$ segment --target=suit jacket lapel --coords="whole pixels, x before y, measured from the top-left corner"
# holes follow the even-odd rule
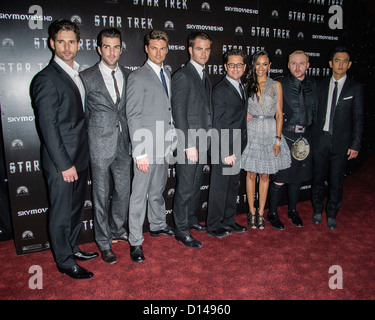
[[[242,98],[242,97],[238,91],[232,84],[232,82],[231,84],[225,76],[225,81],[227,86],[232,93],[242,102],[240,103],[244,103],[243,99]],[[245,99],[246,101],[246,96]]]
[[[340,101],[341,103],[343,100],[344,96],[349,88],[350,86],[350,78],[347,77],[345,81],[339,96],[337,101],[336,110],[337,110],[341,105]]]
[[[326,78],[328,79],[322,80],[324,81],[323,90],[322,95],[323,93],[323,104],[320,109],[322,110],[322,113],[321,118],[324,119],[327,112],[328,97],[329,93],[329,88],[330,78]],[[323,124],[324,126],[324,123]]]
[[[116,109],[115,103],[114,102],[107,88],[103,77],[99,67],[99,63],[98,62],[93,70],[93,71],[95,79],[97,79],[97,81],[95,84],[97,90],[103,92],[103,97],[108,100],[111,106]]]
[[[150,65],[146,62],[145,65],[146,68],[151,75],[158,84],[158,86],[163,92],[165,96],[169,101],[170,99],[170,93],[167,97],[165,90],[161,81],[155,72]],[[167,76],[170,80],[170,76],[169,72],[166,71]]]
[[[77,98],[79,98],[80,101],[81,99],[81,95],[79,90],[76,84],[73,80],[54,60],[52,60],[52,64],[54,67],[60,74],[65,83],[67,82],[69,83],[71,88],[74,92]]]
[[[195,80],[196,84],[197,82],[201,90],[202,96],[205,97],[205,89],[204,84],[198,72],[194,66],[189,62],[188,62],[186,66],[188,67],[192,75]]]

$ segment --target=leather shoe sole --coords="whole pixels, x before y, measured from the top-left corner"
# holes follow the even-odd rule
[[[75,253],[74,254],[74,258],[77,260],[84,261],[88,261],[93,259],[99,256],[99,254],[95,252],[87,252],[79,251]]]
[[[203,244],[201,242],[190,236],[187,236],[183,237],[176,237],[176,240],[179,241],[180,241],[186,246],[194,248],[199,248],[203,246]]]
[[[128,237],[126,236],[122,236],[124,237],[117,237],[112,239],[112,243],[116,243],[122,241],[122,242],[126,242],[128,241]]]
[[[78,265],[76,265],[70,268],[65,268],[57,267],[59,272],[63,274],[65,274],[74,279],[88,279],[93,277],[94,275],[93,273],[83,268]]]

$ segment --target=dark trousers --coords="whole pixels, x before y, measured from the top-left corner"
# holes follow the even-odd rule
[[[78,179],[74,182],[65,182],[61,173],[57,173],[45,172],[48,188],[50,204],[48,215],[48,219],[49,235],[54,256],[58,266],[64,268],[70,268],[76,264],[73,254],[79,250],[77,245],[79,240],[79,236],[82,224],[87,185],[88,169],[78,172]]]
[[[177,236],[182,237],[190,235],[190,226],[198,223],[198,219],[196,215],[200,199],[200,190],[203,178],[203,170],[204,164],[200,164],[196,163],[192,164],[180,164],[176,163],[176,188],[174,196],[173,213],[175,228],[175,232]]]
[[[212,231],[219,229],[219,228],[235,224],[236,222],[234,217],[237,212],[237,199],[240,180],[240,173],[233,175],[223,175],[223,167],[214,163],[211,168],[211,173],[209,194],[208,203],[207,226],[207,230]]]
[[[312,201],[315,213],[323,213],[326,187],[325,182],[328,179],[329,193],[326,207],[327,217],[335,218],[342,202],[343,194],[344,171],[347,164],[347,155],[345,151],[343,151],[341,146],[334,146],[332,143],[332,137],[329,133],[324,133],[314,151],[314,173],[312,193]]]

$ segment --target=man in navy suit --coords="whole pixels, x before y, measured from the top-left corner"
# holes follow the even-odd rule
[[[348,160],[356,158],[360,149],[364,123],[363,108],[363,88],[361,84],[347,76],[347,71],[351,66],[350,55],[345,47],[336,47],[331,54],[329,64],[332,70],[332,77],[322,80],[318,85],[318,104],[317,119],[314,126],[314,174],[312,194],[312,200],[314,209],[313,222],[317,224],[321,222],[324,207],[325,187],[325,181],[328,177],[329,187],[329,196],[326,207],[327,219],[327,226],[332,230],[336,228],[336,217],[342,201],[343,193],[344,172]]]
[[[91,278],[94,274],[76,264],[76,260],[88,260],[98,257],[97,253],[82,252],[77,246],[82,225],[83,214],[87,183],[89,158],[88,140],[84,108],[85,91],[78,74],[79,65],[74,61],[80,46],[80,33],[78,27],[69,20],[60,19],[53,22],[49,28],[49,40],[54,56],[49,65],[36,75],[31,84],[31,94],[42,145],[42,163],[47,182],[50,203],[49,212],[49,234],[52,248],[59,271],[75,279]]]
[[[238,233],[243,233],[247,231],[247,228],[237,224],[234,217],[237,211],[237,198],[240,179],[240,164],[241,154],[246,146],[247,137],[246,128],[247,104],[247,95],[241,82],[241,78],[246,68],[246,56],[241,50],[231,50],[224,53],[224,66],[227,74],[213,89],[212,99],[213,109],[213,128],[217,131],[212,135],[211,156],[212,161],[210,185],[208,204],[207,225],[207,235],[211,235],[220,238],[229,235],[233,232]],[[219,155],[218,159],[214,159],[216,155]]]

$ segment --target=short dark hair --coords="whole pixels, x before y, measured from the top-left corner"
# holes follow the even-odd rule
[[[349,61],[350,59],[350,54],[348,50],[345,46],[337,46],[339,47],[335,47],[330,53],[329,61],[333,61],[333,59],[336,53],[347,53],[349,56]]]
[[[224,65],[225,63],[226,65],[230,56],[241,56],[243,58],[243,62],[246,63],[247,56],[242,50],[238,49],[233,49],[226,51],[223,56]]]
[[[78,42],[80,39],[80,31],[77,25],[71,21],[66,19],[59,19],[54,21],[50,24],[50,25],[48,29],[49,38],[55,41],[56,37],[56,36],[59,32],[63,30],[66,31],[73,31],[75,34]]]
[[[122,38],[121,33],[118,29],[111,27],[110,28],[106,28],[101,30],[97,37],[97,46],[100,47],[102,46],[103,37],[115,38],[119,38],[121,46],[122,46]]]
[[[145,36],[144,41],[144,43],[147,47],[149,44],[150,40],[164,40],[168,46],[169,42],[169,38],[167,34],[163,31],[157,30],[153,30]]]
[[[198,38],[204,40],[209,40],[212,44],[212,41],[210,37],[206,32],[196,31],[194,32],[192,32],[188,37],[188,46],[190,47],[194,47],[195,43],[195,40]]]

